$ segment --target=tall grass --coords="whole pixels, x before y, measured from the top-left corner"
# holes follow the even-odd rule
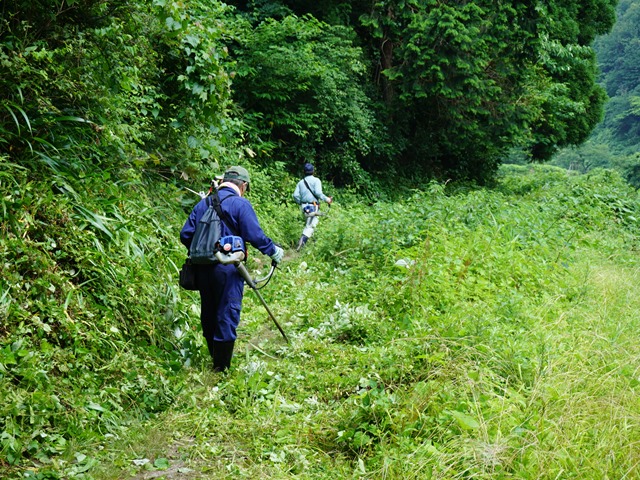
[[[637,195],[608,171],[573,177],[560,169],[509,167],[493,190],[430,184],[399,201],[367,205],[337,202],[322,220],[316,234],[302,254],[291,254],[262,293],[292,342],[284,344],[257,298],[248,290],[231,374],[211,374],[197,328],[197,298],[176,288],[173,273],[182,253],[174,239],[186,213],[160,200],[153,222],[144,215],[148,196],[139,203],[106,195],[90,208],[58,205],[78,226],[78,239],[90,232],[91,248],[77,249],[87,285],[63,288],[71,318],[85,319],[76,337],[101,339],[114,326],[109,358],[82,342],[97,372],[73,377],[78,384],[101,381],[108,387],[89,395],[74,389],[69,397],[84,407],[64,433],[48,422],[41,430],[68,443],[39,442],[50,450],[47,463],[24,448],[21,461],[7,473],[111,479],[150,475],[168,478],[440,478],[638,478],[638,350],[633,333],[638,330]],[[270,234],[296,237],[300,222],[293,204],[275,209],[257,193],[253,201]],[[13,419],[15,438],[27,430],[28,416],[15,415],[18,399],[4,397],[5,419]],[[9,363],[2,378],[12,394],[28,390],[10,385],[17,366]],[[86,312],[103,312],[106,317],[92,325]],[[179,194],[164,190],[167,197],[180,206]],[[259,270],[261,258],[256,254],[249,267]],[[0,306],[17,293],[0,294]],[[47,366],[46,376],[65,377]],[[81,434],[70,449],[70,432]],[[13,329],[4,338],[18,339]],[[11,451],[4,436],[3,453]],[[47,390],[35,380],[36,390]]]

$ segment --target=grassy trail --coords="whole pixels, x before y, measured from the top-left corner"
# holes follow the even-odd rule
[[[265,295],[293,342],[286,348],[251,292],[246,292],[244,324],[231,375],[210,374],[205,365],[183,371],[184,388],[173,408],[134,431],[106,452],[100,479],[130,478],[377,479],[531,478],[640,479],[640,346],[638,342],[640,293],[639,268],[633,250],[625,247],[625,238],[614,238],[603,248],[590,231],[575,236],[575,224],[564,225],[556,236],[542,219],[549,237],[532,243],[510,241],[533,227],[520,216],[529,208],[539,212],[539,198],[503,205],[469,227],[467,204],[458,197],[453,214],[449,198],[435,200],[430,225],[405,253],[416,262],[410,269],[393,265],[400,255],[365,258],[337,247],[340,257],[330,260],[321,242],[353,234],[378,221],[377,212],[364,213],[353,229],[353,210],[336,214],[323,237],[303,255],[293,255]],[[493,196],[476,203],[491,211]],[[576,238],[559,250],[557,238]],[[393,206],[396,217],[414,215]],[[361,246],[365,248],[370,239],[363,234]]]
[[[110,197],[44,195],[25,198],[12,227],[18,232],[0,240],[0,249],[21,268],[5,279],[0,305],[16,320],[5,331],[7,347],[0,350],[3,461],[0,478],[44,480],[187,479],[625,479],[640,478],[640,346],[638,341],[640,204],[637,193],[607,171],[576,177],[559,168],[506,168],[494,189],[454,187],[431,183],[394,201],[366,205],[345,195],[322,220],[316,235],[301,254],[291,253],[262,294],[292,343],[285,344],[255,294],[247,289],[232,370],[228,375],[214,374],[199,330],[197,294],[179,290],[175,274],[184,254],[176,237],[185,212],[171,195],[151,195],[148,205],[135,191],[124,201],[115,187]],[[268,202],[255,202],[268,230],[299,235],[298,209],[280,211]],[[167,197],[148,222],[151,199]],[[265,269],[259,255],[250,255],[250,270]],[[87,198],[96,198],[91,209],[79,208]]]
[[[615,265],[604,259],[602,264],[577,265],[573,272],[581,277],[579,298],[568,308],[559,309],[550,303],[540,305],[534,315],[542,321],[532,333],[545,348],[539,351],[539,370],[530,388],[519,390],[501,389],[489,380],[458,372],[456,376],[472,399],[469,411],[477,420],[436,448],[425,431],[425,441],[413,443],[408,451],[390,437],[380,438],[380,468],[368,472],[363,461],[324,447],[320,437],[336,434],[331,411],[343,408],[336,400],[286,413],[284,398],[273,402],[267,410],[254,411],[255,392],[245,391],[246,398],[237,400],[236,412],[224,408],[224,395],[237,395],[238,385],[247,380],[246,362],[266,361],[277,372],[279,360],[255,354],[249,342],[240,342],[240,352],[245,351],[246,359],[236,359],[236,364],[246,364],[226,378],[203,371],[187,371],[187,387],[177,406],[146,425],[111,452],[115,460],[99,478],[171,479],[200,478],[523,478],[640,479],[640,407],[636,390],[640,384],[640,346],[638,342],[640,290],[639,269]],[[448,372],[468,369],[470,357],[482,358],[485,354],[474,349],[451,357],[456,364],[446,366]],[[395,404],[419,409],[427,402],[414,387],[411,398]],[[304,456],[308,469],[292,470],[290,462],[293,455]],[[322,395],[311,382],[299,384],[311,399]],[[512,427],[515,416],[533,425],[525,432]],[[366,357],[336,364],[337,371],[359,362],[366,365]],[[133,460],[150,459],[146,467],[135,467]],[[158,468],[152,466],[157,459],[169,459]],[[451,349],[461,346],[452,340]],[[329,360],[317,359],[317,365]],[[367,357],[365,352],[353,356]],[[289,452],[280,457],[278,451]]]
[[[640,381],[640,345],[637,338],[640,325],[640,305],[639,270],[610,263],[603,259],[602,264],[586,266],[587,274],[581,300],[574,308],[564,311],[547,335],[550,348],[548,363],[536,386],[535,393],[540,400],[542,413],[538,437],[529,448],[542,464],[553,464],[560,478],[578,474],[583,478],[637,478],[640,474],[640,413],[637,391]]]

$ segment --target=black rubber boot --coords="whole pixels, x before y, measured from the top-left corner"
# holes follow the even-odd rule
[[[207,345],[209,353],[212,359],[214,358],[214,343],[212,339],[205,338]]]
[[[297,245],[296,251],[300,251],[304,246],[306,243],[308,239],[308,237],[304,235],[302,235],[299,240],[298,247]]]
[[[230,368],[235,341],[225,342],[221,342],[213,341],[213,353],[214,371],[218,372],[222,372]]]

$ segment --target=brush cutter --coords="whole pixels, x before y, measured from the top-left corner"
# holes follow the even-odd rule
[[[185,189],[186,190],[197,195],[202,199],[206,198],[208,195],[208,193],[206,193],[203,191],[197,192],[187,187],[184,187]]]
[[[244,245],[242,238],[235,236],[228,236],[220,239],[220,248],[215,254],[216,259],[222,264],[228,265],[233,264],[246,282],[256,294],[283,337],[287,343],[290,343],[284,331],[273,314],[262,296],[258,290],[267,284],[274,272],[277,264],[272,260],[270,272],[263,279],[253,279],[243,263],[245,258]],[[262,286],[258,288],[258,283],[264,283]]]
[[[302,211],[305,217],[311,217],[322,216],[326,215],[326,213],[319,210],[319,204],[316,202],[312,202],[314,203],[305,204],[302,209]]]
[[[211,180],[211,183],[208,191],[207,192],[203,191],[197,192],[187,187],[183,187],[188,191],[197,195],[202,199],[206,198],[213,190],[215,188],[219,187],[222,181],[223,177],[222,175],[216,175],[214,179]]]

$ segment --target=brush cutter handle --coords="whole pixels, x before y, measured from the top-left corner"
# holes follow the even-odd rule
[[[264,282],[268,282],[273,274],[275,270],[277,264],[273,260],[269,271],[263,278],[256,278],[253,280],[255,284],[259,284]]]

